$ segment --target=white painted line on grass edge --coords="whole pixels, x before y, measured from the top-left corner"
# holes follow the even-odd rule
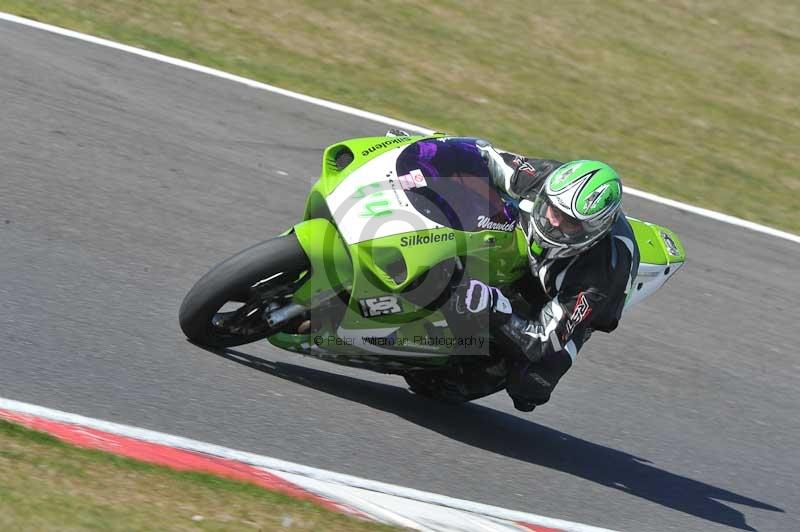
[[[216,69],[124,44],[32,20],[0,11],[0,20],[18,24],[46,31],[63,36],[122,51],[168,64],[246,85],[250,87],[271,92],[336,111],[400,128],[414,130],[427,135],[434,133],[434,130],[426,129],[419,126],[348,106],[326,100],[305,95]]]
[[[739,218],[705,208],[699,207],[628,187],[624,187],[624,192],[639,197],[680,210],[691,213],[718,221],[794,242],[800,244],[800,236]]]
[[[132,426],[110,422],[0,397],[0,409],[26,414],[55,421],[72,424],[131,438],[238,461],[254,466],[297,475],[320,481],[338,484],[421,502],[460,510],[494,518],[560,529],[570,532],[615,532],[608,529],[512,510],[426,492],[414,489],[315,468],[277,459],[177,436]]]
[[[428,135],[434,133],[434,130],[349,106],[291,91],[216,69],[135,47],[96,37],[75,31],[39,22],[0,11],[0,20],[18,24],[118,50],[194,71],[246,85],[250,87],[271,92],[336,111],[395,127],[410,130]],[[800,236],[760,224],[708,209],[684,203],[625,186],[625,193],[690,213],[794,242],[800,244]]]

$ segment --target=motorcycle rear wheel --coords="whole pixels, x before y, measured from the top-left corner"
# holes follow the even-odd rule
[[[422,397],[451,404],[460,404],[475,400],[495,393],[505,388],[505,379],[487,374],[478,387],[475,386],[475,376],[470,379],[466,378],[463,372],[454,371],[449,374],[437,372],[423,371],[413,371],[402,374],[411,392]]]
[[[263,316],[271,306],[288,304],[299,277],[310,268],[308,260],[294,235],[290,234],[262,242],[227,259],[216,266],[203,276],[186,295],[179,310],[179,321],[181,328],[188,339],[200,345],[221,348],[247,344],[267,337],[278,331],[280,327],[270,327]],[[233,310],[224,310],[225,306],[239,306]]]

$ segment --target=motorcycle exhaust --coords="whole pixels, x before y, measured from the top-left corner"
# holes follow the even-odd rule
[[[289,320],[302,314],[307,310],[304,306],[294,303],[292,303],[271,312],[264,317],[270,327],[275,327],[284,323]]]

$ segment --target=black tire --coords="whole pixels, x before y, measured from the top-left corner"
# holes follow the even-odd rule
[[[474,378],[465,380],[463,373],[456,371],[446,374],[430,371],[413,371],[403,375],[410,389],[415,394],[430,399],[451,404],[461,404],[494,394],[506,387],[505,378],[496,378],[486,375],[486,380],[477,387]]]
[[[413,373],[411,374],[405,374],[404,378],[409,386],[410,391],[419,396],[436,401],[454,405],[466,403],[469,399],[461,394],[460,391],[445,379],[435,375],[430,375]]]
[[[254,295],[253,286],[261,281],[281,272],[285,274],[276,279],[275,283],[292,281],[302,272],[309,269],[308,260],[294,235],[292,234],[262,242],[235,255],[220,263],[203,276],[192,288],[184,298],[179,311],[179,320],[181,328],[188,339],[201,345],[212,347],[231,347],[248,343],[267,337],[276,332],[267,328],[248,334],[233,334],[220,329],[212,321],[223,306],[229,302],[248,302]]]

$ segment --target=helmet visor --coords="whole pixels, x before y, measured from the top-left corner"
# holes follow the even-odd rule
[[[580,247],[584,244],[592,241],[603,233],[606,225],[588,220],[582,221],[570,216],[553,203],[552,199],[545,193],[544,186],[535,199],[531,214],[531,222],[537,235],[545,247]]]

